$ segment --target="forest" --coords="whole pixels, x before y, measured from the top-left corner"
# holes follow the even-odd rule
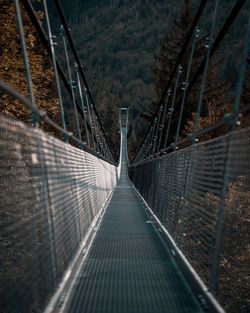
[[[117,120],[111,113],[116,111],[115,107],[128,107],[130,111],[130,129],[129,136],[131,158],[135,153],[136,149],[144,134],[146,129],[157,106],[162,89],[168,78],[172,69],[174,60],[180,51],[181,47],[200,1],[151,1],[145,0],[129,1],[121,0],[99,1],[75,1],[61,1],[68,20],[72,28],[72,33],[84,67],[96,104],[105,124],[109,124],[111,115],[113,120]],[[247,5],[235,22],[229,34],[213,60],[213,64],[209,74],[206,101],[209,108],[204,114],[203,126],[213,122],[224,114],[232,104],[238,73],[240,58],[239,52],[242,47],[242,42],[239,42],[237,34],[241,31],[241,26],[247,19],[248,6]],[[212,1],[201,19],[199,27],[201,35],[199,55],[196,56],[197,67],[205,52],[202,46],[209,29],[210,22]],[[182,137],[192,128],[192,113],[195,109],[197,98],[197,91],[190,95],[189,103],[191,103],[182,125]],[[235,0],[220,0],[216,31],[221,27],[223,20],[235,4]],[[156,74],[158,66],[166,66],[170,66],[164,76],[159,89],[159,70]],[[158,62],[161,54],[168,54],[164,65]],[[215,93],[218,100],[215,108],[210,102]],[[213,115],[215,110],[217,115],[210,121],[208,112]],[[114,143],[115,138],[111,133],[110,135]],[[163,52],[164,45],[169,50]]]

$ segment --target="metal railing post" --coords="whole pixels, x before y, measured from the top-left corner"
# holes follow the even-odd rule
[[[14,0],[15,7],[16,11],[17,21],[18,30],[19,30],[20,39],[22,50],[24,61],[26,77],[27,79],[31,106],[35,108],[36,106],[35,98],[33,88],[32,78],[30,68],[29,60],[26,43],[25,37],[24,33],[23,22],[20,10],[20,5],[19,0]],[[37,116],[33,113],[35,112],[31,112],[32,118],[32,123],[35,128],[37,125]]]
[[[84,89],[86,102],[86,105],[89,119],[91,132],[93,147],[94,151],[96,151],[95,138],[93,127],[92,119],[91,108],[90,108],[88,96],[87,91],[88,90]]]
[[[43,146],[42,134],[37,128],[36,130],[36,135],[37,149],[40,162],[40,168],[41,174],[40,172],[41,186],[41,191],[44,198],[45,209],[45,213],[47,222],[48,236],[48,242],[50,253],[51,262],[52,268],[52,272],[53,278],[54,288],[56,288],[59,281],[58,276],[57,267],[58,261],[57,263],[57,258],[55,238],[55,233],[52,208],[50,201],[50,198],[48,180],[46,173],[46,163]]]
[[[203,96],[204,96],[206,81],[208,73],[210,58],[211,53],[214,39],[214,35],[216,23],[217,12],[219,0],[215,0],[213,15],[209,37],[206,38],[205,46],[207,49],[206,59],[203,74],[201,86],[197,108],[194,125],[194,137],[199,127],[199,121],[201,112]],[[197,141],[193,141],[193,143],[195,142]]]
[[[175,144],[176,148],[179,140],[179,138],[180,130],[185,103],[187,96],[187,92],[189,83],[189,79],[191,70],[191,66],[192,66],[195,48],[196,41],[199,36],[200,30],[196,27],[193,40],[192,47],[189,60],[187,74],[186,72],[186,77],[184,83],[184,90],[181,105],[179,117],[176,134],[175,140]]]
[[[171,125],[172,115],[174,111],[175,100],[176,98],[177,90],[179,82],[179,79],[182,72],[182,67],[183,66],[179,65],[177,73],[177,77],[176,78],[174,90],[171,106],[169,109],[168,116],[169,116],[168,121],[167,129],[166,134],[164,145],[164,149],[166,149],[167,144],[169,135],[170,127]]]
[[[49,36],[49,42],[51,50],[52,60],[55,74],[55,78],[56,82],[57,90],[59,98],[59,103],[61,114],[62,127],[66,132],[66,127],[65,116],[62,98],[61,90],[58,72],[57,67],[56,59],[55,55],[55,51],[54,47],[56,44],[55,40],[55,36],[52,35],[49,17],[47,5],[47,1],[45,0],[43,0],[43,4],[44,8],[46,22],[48,30]]]
[[[158,115],[157,121],[156,132],[154,143],[153,148],[153,153],[154,155],[155,151],[157,140],[159,137],[158,135],[161,118],[161,114],[163,109],[163,106],[161,105]]]
[[[69,84],[71,89],[73,105],[75,113],[77,130],[78,136],[79,139],[82,140],[78,114],[76,106],[75,93],[74,89],[75,89],[74,83],[72,79],[71,69],[69,59],[67,48],[67,45],[65,36],[65,32],[63,27],[61,24],[60,30],[60,34],[62,38],[63,44],[67,67],[69,80]]]
[[[151,138],[149,144],[149,156],[153,155],[152,154],[154,140],[155,134],[155,130],[157,122],[157,117],[155,117],[154,122],[152,128]]]
[[[165,126],[166,118],[166,111],[167,113],[169,99],[171,95],[171,89],[169,89],[167,93],[167,98],[165,103],[164,106],[162,121],[161,126],[160,124],[161,128],[160,135],[159,139],[158,148],[157,150],[159,151],[161,147],[162,138],[163,132]]]
[[[83,97],[81,84],[80,77],[78,71],[77,66],[76,64],[75,69],[77,77],[78,90],[79,92],[81,104],[84,117],[84,123],[86,136],[87,142],[88,147],[90,147],[90,142],[88,130],[87,125],[87,119],[86,115],[87,111],[87,108],[85,108],[84,103]]]
[[[97,131],[96,122],[96,118],[94,109],[92,104],[90,102],[90,111],[92,118],[92,124],[94,137],[96,141],[96,146],[95,144],[96,150],[97,155],[100,151],[99,150],[99,140]]]

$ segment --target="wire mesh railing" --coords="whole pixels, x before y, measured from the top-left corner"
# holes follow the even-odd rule
[[[94,226],[96,218],[103,208],[117,182],[119,172],[119,168],[99,158],[52,137],[37,129],[27,127],[22,123],[1,117],[0,124],[0,198],[0,232],[1,252],[0,261],[1,265],[0,274],[0,311],[4,313],[15,313],[42,312],[61,281],[66,271],[82,244],[87,248],[87,235]]]
[[[0,240],[1,246],[0,265],[0,311],[4,313],[27,313],[44,311],[47,305],[69,278],[69,271],[73,268],[79,254],[83,255],[94,235],[96,226],[119,177],[120,170],[101,123],[78,56],[65,19],[59,1],[50,2],[45,0],[40,2],[14,0],[3,4],[0,13],[7,23],[1,25],[6,33],[7,42],[3,42],[3,61],[1,65],[0,96],[1,105],[0,128]],[[55,37],[55,28],[58,33]]]
[[[148,205],[210,290],[217,295],[228,312],[247,312],[250,307],[248,291],[250,274],[248,262],[249,258],[249,174],[250,166],[249,161],[249,64],[250,34],[249,1],[236,1],[229,4],[223,18],[219,19],[218,11],[223,7],[223,1],[201,1],[186,39],[170,75],[144,138],[131,163],[129,171],[131,180]],[[222,86],[224,73],[219,60],[228,61],[225,48],[231,40],[235,40],[235,34],[229,35],[237,30],[238,48],[238,63],[237,74],[234,78],[235,84],[225,91]],[[220,80],[213,74],[220,70]],[[218,88],[212,87],[217,82]],[[235,22],[239,26],[234,28]]]
[[[240,311],[242,306],[249,307],[247,295],[249,283],[249,268],[248,264],[249,250],[249,216],[250,174],[249,151],[250,129],[246,128],[242,130],[196,145],[175,152],[130,168],[130,177],[135,186],[158,218],[176,242],[179,247],[209,288],[218,294],[226,309],[230,308],[230,304],[236,302],[234,306]],[[243,295],[239,300],[230,297],[238,287]],[[227,182],[226,191],[223,198],[222,192],[225,181],[225,171],[227,171]],[[231,152],[229,157],[227,153],[229,143]],[[227,169],[224,167],[227,162]]]

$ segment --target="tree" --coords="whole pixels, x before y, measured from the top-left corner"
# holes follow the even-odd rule
[[[245,82],[243,88],[242,96],[241,101],[241,108],[245,108],[250,102],[250,83],[249,85],[250,79],[250,55],[249,53],[247,61],[247,65],[245,77]],[[242,127],[246,127],[250,125],[250,119],[249,112],[245,112],[241,117],[241,125]]]
[[[98,107],[98,112],[100,116],[101,121],[108,139],[111,145],[111,147],[115,153],[115,155],[118,159],[119,149],[118,126],[118,119],[117,100],[113,95],[111,100],[110,101],[110,97],[104,96]]]
[[[172,30],[167,34],[162,42],[159,53],[155,56],[155,60],[153,72],[154,76],[154,89],[156,102],[159,102],[169,80],[181,48],[194,19],[192,2],[189,0],[185,0],[182,9],[180,19],[175,19]],[[215,56],[210,62],[206,83],[206,86],[202,101],[201,114],[199,122],[199,127],[204,128],[216,123],[230,108],[229,103],[230,99],[226,99],[226,95],[228,95],[229,85],[226,81],[219,78],[219,70],[223,60]],[[181,137],[194,130],[195,120],[195,114],[197,106],[201,83],[200,77],[190,90],[184,106],[181,127]],[[182,73],[180,77],[180,82],[178,87],[174,110],[172,117],[168,144],[174,141],[180,112],[180,105],[183,93],[181,88],[185,78],[192,46],[191,41],[181,62],[182,66]],[[196,45],[190,75],[189,82],[205,57],[207,49],[204,45],[207,35],[196,39]],[[216,134],[209,135],[208,139]],[[173,89],[174,80],[171,87]]]
[[[185,0],[183,7],[181,12],[180,19],[175,19],[171,30],[167,33],[162,41],[159,53],[154,56],[153,74],[154,78],[154,86],[155,98],[156,102],[159,102],[169,80],[171,74],[174,68],[177,57],[180,52],[181,46],[185,39],[188,31],[190,27],[193,20],[192,5],[190,0]],[[183,60],[185,64],[187,60]]]
[[[37,107],[46,111],[51,119],[60,124],[60,112],[58,98],[54,84],[54,74],[52,65],[50,60],[48,54],[43,47],[37,33],[24,9],[23,5],[21,5],[21,11],[23,20],[25,36],[33,85]],[[0,75],[2,79],[20,93],[27,97],[29,96],[28,87],[25,72],[23,57],[20,47],[20,41],[17,28],[15,8],[11,1],[1,6],[0,15],[0,19],[6,22],[1,25],[0,39],[2,44],[0,51],[1,56],[0,69]],[[9,117],[16,117],[25,122],[31,122],[31,117],[29,110],[24,107],[15,99],[10,96],[5,94],[0,91],[0,112]],[[49,126],[41,122],[41,125],[48,131],[52,132],[56,136],[56,132],[52,130]],[[43,14],[37,11],[37,16],[42,23],[43,18]]]

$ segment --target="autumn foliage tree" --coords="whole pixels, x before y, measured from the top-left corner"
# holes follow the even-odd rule
[[[54,74],[48,54],[43,47],[30,20],[23,7],[21,7],[25,36],[29,59],[32,80],[36,101],[36,105],[41,109],[45,110],[53,120],[60,124],[60,118],[59,103],[54,84]],[[15,9],[14,5],[12,1],[7,1],[0,6],[0,15],[1,25],[0,40],[1,44],[0,49],[1,60],[0,65],[0,78],[6,83],[10,85],[17,91],[27,97],[29,97],[28,85],[25,73],[24,62],[23,57],[21,52],[20,41],[18,33]],[[31,117],[30,112],[16,100],[0,91],[0,112],[9,117],[17,118],[25,122],[31,122]],[[41,21],[43,18],[43,14],[39,11],[37,15]]]

